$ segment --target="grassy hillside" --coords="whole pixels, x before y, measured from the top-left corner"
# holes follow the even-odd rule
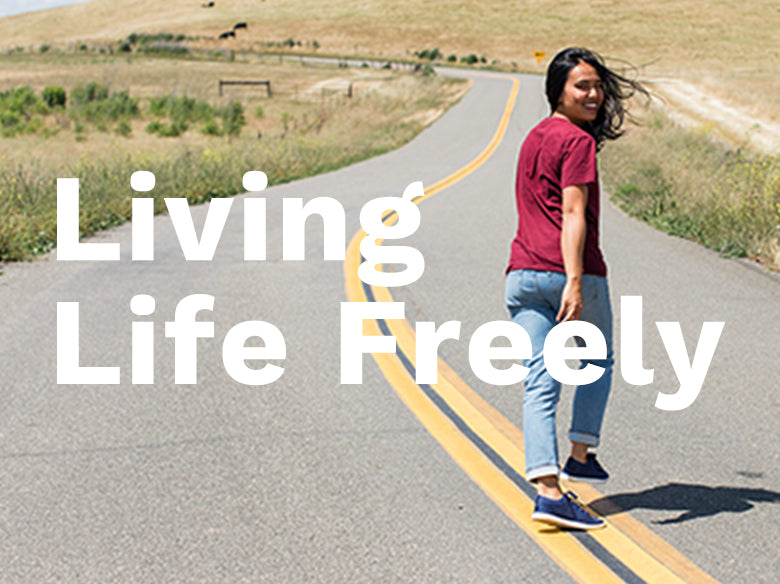
[[[201,37],[201,46],[237,49],[270,50],[269,43],[295,42],[288,50],[408,59],[415,51],[438,48],[444,56],[474,54],[503,66],[542,71],[546,63],[536,64],[532,51],[546,51],[548,56],[564,46],[575,44],[589,46],[608,56],[625,59],[644,67],[644,78],[675,77],[694,82],[702,89],[734,103],[748,106],[754,115],[780,121],[780,45],[776,42],[780,25],[780,8],[772,0],[756,0],[750,3],[727,0],[641,0],[629,3],[618,0],[495,0],[471,2],[453,0],[432,2],[365,0],[358,3],[346,0],[216,0],[214,8],[203,8],[200,0],[93,0],[86,4],[0,19],[0,37],[7,48],[39,46],[44,43],[78,44],[121,39],[134,32],[169,32]],[[238,31],[235,39],[218,41],[216,37],[240,21],[248,23],[247,29]]]
[[[438,65],[471,58],[475,66],[543,73],[551,56],[564,46],[583,45],[599,51],[616,68],[627,61],[639,67],[639,77],[660,91],[680,114],[705,124],[691,132],[652,112],[644,128],[632,128],[627,138],[607,148],[601,158],[609,191],[624,209],[665,231],[697,241],[729,255],[750,257],[780,267],[780,157],[773,154],[780,139],[780,51],[780,8],[768,0],[740,3],[723,0],[642,0],[632,3],[615,0],[515,0],[414,2],[410,1],[218,0],[208,9],[203,0],[93,0],[88,3],[0,19],[0,93],[28,85],[38,93],[47,85],[62,85],[70,95],[78,83],[98,83],[139,100],[139,115],[95,124],[58,110],[44,115],[30,109],[2,112],[2,135],[14,135],[0,144],[0,259],[25,257],[50,248],[52,240],[50,189],[43,184],[57,176],[86,174],[114,177],[99,186],[103,192],[122,190],[130,162],[159,163],[162,174],[176,165],[210,169],[207,176],[193,171],[192,200],[235,193],[241,186],[221,180],[227,175],[236,180],[247,152],[275,174],[271,181],[288,180],[348,163],[401,145],[456,100],[465,88],[430,76],[379,71],[282,65],[273,53],[326,55],[416,61],[422,51]],[[217,113],[211,121],[191,122],[187,132],[174,138],[148,133],[150,123],[170,127],[171,119],[155,119],[150,104],[165,96],[207,101],[216,113],[236,99],[243,107],[247,125],[226,139]],[[218,78],[274,79],[274,99],[266,100],[254,89],[231,88],[225,96],[216,96]],[[101,215],[83,228],[87,232],[124,219],[127,206],[108,207],[97,197]],[[107,166],[102,170],[75,162],[98,159]],[[217,38],[240,22],[247,23],[230,38]],[[16,107],[23,102],[21,94],[0,98]],[[537,63],[534,51],[545,51],[547,58]],[[352,83],[356,99],[343,97]],[[764,154],[754,154],[760,138]],[[148,36],[165,32],[165,41]]]

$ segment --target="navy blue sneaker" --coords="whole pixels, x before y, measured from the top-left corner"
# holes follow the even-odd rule
[[[609,479],[609,475],[601,466],[596,459],[595,453],[588,453],[586,463],[581,463],[570,457],[567,461],[561,473],[560,477],[566,480],[596,484],[604,483]]]
[[[535,504],[531,519],[564,528],[587,530],[597,529],[606,526],[605,520],[592,515],[576,503],[576,495],[566,492],[562,498],[556,500],[536,495]]]

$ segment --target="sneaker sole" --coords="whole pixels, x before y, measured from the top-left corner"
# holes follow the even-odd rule
[[[609,479],[609,477],[601,479],[599,478],[583,477],[570,475],[564,472],[561,472],[560,477],[565,480],[573,482],[579,482],[591,484],[602,484],[606,483]]]
[[[564,518],[554,515],[541,512],[533,512],[531,517],[533,520],[553,525],[560,527],[564,527],[573,529],[588,530],[600,529],[606,526],[606,522],[602,520],[598,523],[590,524],[582,523],[577,521]]]

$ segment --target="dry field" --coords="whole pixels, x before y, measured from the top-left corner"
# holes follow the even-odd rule
[[[184,195],[194,204],[216,196],[229,196],[241,190],[241,176],[249,169],[264,170],[272,185],[324,172],[400,147],[438,117],[468,89],[468,82],[407,71],[305,64],[271,57],[237,55],[233,60],[186,59],[144,55],[69,53],[54,48],[45,52],[18,52],[0,57],[0,91],[13,90],[3,95],[2,132],[9,135],[0,139],[0,261],[25,259],[52,249],[56,230],[55,177],[76,176],[85,179],[80,192],[81,230],[87,234],[124,221],[130,212],[127,182],[131,172],[143,167],[156,174],[159,193]],[[137,117],[106,118],[104,113],[85,117],[74,97],[76,86],[95,82],[116,96],[126,92],[139,103]],[[210,108],[213,131],[209,132],[207,120],[190,120],[184,132],[165,137],[147,132],[148,124],[172,127],[177,117],[169,111],[161,117],[150,108],[153,98],[186,97]],[[40,111],[41,106],[29,106],[19,114],[14,109],[21,101],[19,88],[30,87],[39,101],[43,88],[61,85],[68,93],[67,108]],[[226,133],[222,111],[235,111],[230,102],[241,102],[245,124],[237,133]],[[264,87],[228,86],[218,95],[218,80],[270,80],[273,94],[269,99]]]
[[[0,91],[29,84],[38,94],[47,85],[61,85],[70,93],[75,85],[97,82],[113,91],[128,91],[132,97],[141,98],[141,109],[145,111],[149,99],[166,95],[187,96],[219,106],[236,99],[243,103],[247,122],[241,133],[241,140],[272,140],[283,135],[306,133],[323,141],[347,144],[374,126],[412,124],[420,128],[434,120],[468,88],[468,84],[440,78],[426,78],[401,72],[371,69],[342,69],[334,66],[306,65],[293,61],[280,63],[277,57],[238,57],[234,62],[114,55],[57,54],[53,51],[45,54],[18,54],[0,57]],[[143,131],[149,119],[132,120],[132,135],[127,138],[108,132],[89,131],[84,135],[77,134],[67,120],[59,134],[46,138],[39,133],[0,140],[0,160],[6,165],[39,163],[46,167],[55,167],[81,159],[119,155],[129,151],[166,152],[170,150],[222,142],[224,138],[207,137],[194,129],[175,139],[159,137]],[[264,86],[225,86],[221,98],[218,93],[219,79],[271,80],[273,97],[268,99]],[[352,85],[352,98],[346,97]]]
[[[705,95],[716,95],[726,104],[739,106],[758,119],[780,121],[780,8],[772,0],[756,0],[750,3],[727,0],[641,0],[629,3],[618,0],[561,1],[493,0],[487,2],[378,0],[320,2],[313,0],[217,0],[213,8],[203,8],[198,0],[93,0],[89,3],[0,19],[0,36],[5,47],[36,47],[46,42],[74,46],[82,42],[116,41],[134,32],[169,32],[201,37],[201,46],[233,49],[268,50],[268,43],[279,43],[289,38],[302,43],[291,50],[314,53],[312,42],[317,40],[317,53],[409,58],[414,51],[437,48],[445,55],[474,53],[502,66],[542,72],[546,63],[538,65],[531,55],[539,49],[550,55],[564,46],[578,44],[591,47],[605,55],[642,65],[642,76],[647,79],[666,78],[685,80]],[[236,38],[219,41],[215,38],[241,20],[249,26],[237,32]]]

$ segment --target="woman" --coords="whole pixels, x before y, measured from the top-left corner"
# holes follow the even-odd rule
[[[625,112],[623,102],[637,91],[648,94],[639,84],[608,69],[597,54],[582,48],[568,48],[558,53],[549,66],[546,79],[546,94],[552,113],[528,134],[520,151],[516,181],[518,229],[512,244],[506,286],[506,303],[512,319],[527,331],[532,341],[532,357],[525,362],[530,371],[525,381],[524,424],[527,480],[536,483],[538,491],[532,519],[566,527],[586,530],[605,526],[605,522],[582,509],[559,485],[559,475],[572,481],[605,482],[609,477],[588,448],[597,446],[611,382],[613,360],[612,341],[612,316],[604,262],[599,245],[600,198],[596,154],[605,140],[619,138]],[[551,329],[560,322],[579,319],[596,325],[608,343],[606,359],[587,361],[606,370],[596,382],[576,388],[570,433],[571,455],[560,473],[555,428],[555,413],[561,386],[546,370],[543,357],[544,341]]]

